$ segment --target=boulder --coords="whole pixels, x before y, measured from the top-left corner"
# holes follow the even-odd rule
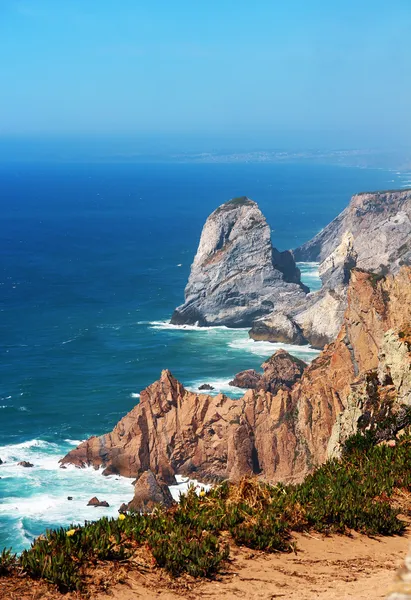
[[[254,369],[250,369],[237,373],[233,380],[229,382],[229,385],[241,388],[248,389],[264,389],[263,379],[261,374],[257,373]]]
[[[0,465],[4,464],[3,463],[2,459],[0,457]]]
[[[259,319],[254,322],[248,336],[257,341],[268,341],[273,342],[295,344],[299,345],[308,343],[300,327],[288,316],[281,313],[275,312],[264,318]]]
[[[201,384],[198,389],[200,390],[204,390],[209,391],[214,390],[214,387],[209,384]]]
[[[144,512],[150,512],[157,506],[170,507],[173,503],[173,499],[169,490],[166,484],[150,470],[148,470],[140,475],[136,481],[134,487],[134,496],[127,506],[127,511]]]
[[[109,503],[106,501],[101,501],[96,497],[94,497],[90,499],[87,505],[87,506],[102,507],[109,507]]]
[[[268,391],[275,394],[280,388],[286,388],[291,389],[294,384],[300,379],[307,365],[301,360],[280,349],[261,365],[264,373],[260,374],[253,370],[247,370],[237,374],[230,384],[237,387],[244,388]]]
[[[31,463],[27,461],[22,461],[18,463],[18,465],[23,467],[28,468],[34,467],[35,466]]]

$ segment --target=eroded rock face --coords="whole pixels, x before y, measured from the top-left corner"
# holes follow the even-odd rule
[[[167,371],[163,371],[160,379],[141,393],[140,403],[120,421],[111,433],[91,438],[72,451],[62,460],[62,464],[104,466],[109,474],[115,472],[128,476],[136,476],[149,469],[167,483],[173,483],[175,474],[191,475],[203,480],[236,479],[244,475],[259,474],[269,481],[298,481],[338,450],[348,430],[356,432],[359,417],[375,418],[377,403],[402,406],[410,385],[410,353],[403,354],[411,345],[407,331],[411,320],[411,267],[403,267],[395,277],[391,275],[381,279],[360,270],[353,270],[347,298],[348,303],[343,324],[337,337],[304,371],[301,378],[289,389],[281,389],[275,394],[265,391],[248,390],[240,400],[233,400],[222,394],[215,397],[189,392]]]
[[[295,382],[300,379],[307,365],[301,360],[280,349],[271,357],[261,365],[263,373],[258,373],[254,370],[248,370],[238,373],[232,381],[230,381],[230,385],[242,388],[268,391],[274,394],[281,388],[286,388],[291,389]]]
[[[300,282],[300,275],[290,251],[280,252],[272,248],[270,228],[256,203],[244,197],[232,200],[220,206],[208,218],[204,226],[185,292],[185,303],[174,311],[171,322],[175,324],[224,325],[233,327],[250,326],[255,319],[278,309],[284,305],[304,300],[306,290]]]
[[[288,394],[280,392],[275,396],[267,392],[250,390],[239,400],[233,400],[222,394],[211,396],[189,392],[167,371],[163,371],[159,380],[141,392],[140,403],[120,421],[111,433],[98,437],[92,437],[72,451],[62,460],[62,464],[74,464],[80,467],[91,465],[95,467],[104,466],[107,474],[115,472],[128,477],[135,477],[149,469],[169,485],[175,482],[175,474],[190,475],[204,481],[215,481],[263,472],[271,480],[275,475],[289,477],[293,467],[292,453],[295,443],[293,431],[287,426],[286,415],[292,412],[291,399]]]
[[[294,251],[294,258],[299,261],[318,261],[324,264],[324,271],[328,260],[340,247],[340,260],[342,259],[344,239],[347,243],[347,236],[351,236],[352,240],[351,248],[346,243],[346,253],[354,252],[356,256],[356,266],[365,270],[377,270],[382,265],[390,265],[391,272],[398,272],[402,262],[409,263],[411,258],[411,189],[394,191],[356,194],[352,198],[349,206],[318,234],[311,240]]]
[[[354,195],[348,207],[315,237],[310,241],[293,251],[295,259],[299,261],[319,261],[319,272],[323,286],[320,291],[308,295],[304,305],[290,304],[281,317],[277,311],[263,319],[255,322],[250,333],[251,337],[274,342],[310,343],[314,347],[321,348],[335,338],[342,324],[347,303],[347,289],[351,271],[354,267],[378,273],[383,272],[397,273],[402,264],[411,264],[411,190],[368,193]],[[282,318],[288,320],[287,327],[272,327],[271,323]]]
[[[134,496],[127,506],[127,511],[144,512],[150,512],[157,506],[170,507],[173,503],[173,499],[167,485],[163,482],[150,470],[148,470],[140,475],[134,485]]]

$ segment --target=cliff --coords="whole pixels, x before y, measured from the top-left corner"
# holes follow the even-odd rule
[[[215,397],[188,392],[168,371],[163,371],[160,379],[141,393],[140,403],[118,423],[111,433],[91,438],[72,451],[62,460],[62,464],[104,466],[107,472],[135,476],[149,469],[169,483],[173,483],[175,474],[193,475],[202,480],[237,479],[244,475],[259,474],[269,481],[300,480],[317,465],[338,452],[344,440],[362,426],[372,426],[380,414],[401,415],[402,408],[411,403],[411,363],[409,325],[411,321],[411,268],[403,267],[396,276],[379,277],[356,269],[352,271],[344,322],[336,339],[305,370],[301,378],[291,389],[281,389],[275,394],[265,391],[248,390],[240,400],[233,400],[221,394]],[[395,421],[390,426],[395,433]]]
[[[319,261],[322,265],[322,277],[326,276],[327,271],[335,265],[335,261],[332,257],[348,235],[352,236],[353,248],[357,256],[356,263],[357,267],[367,270],[377,270],[383,265],[388,266],[392,272],[397,272],[402,263],[409,263],[411,258],[411,190],[393,191],[355,194],[352,198],[348,207],[310,241],[293,251],[295,259],[299,261]]]
[[[304,300],[306,289],[300,282],[300,275],[290,251],[280,252],[272,247],[270,229],[256,203],[245,197],[234,199],[218,207],[208,218],[204,226],[185,292],[185,303],[174,311],[171,322],[175,324],[224,325],[232,327],[251,326],[255,319],[289,304],[294,304]]]
[[[343,321],[345,309],[347,305],[347,290],[351,269],[355,267],[374,272],[389,272],[396,273],[402,265],[411,263],[411,190],[365,193],[354,195],[348,207],[317,235],[310,241],[293,251],[296,261],[320,261],[319,272],[322,282],[322,288],[318,293],[308,295],[304,306],[290,304],[281,316],[275,311],[266,317],[255,322],[250,333],[251,337],[275,342],[288,340],[293,343],[309,343],[320,348],[335,338]]]

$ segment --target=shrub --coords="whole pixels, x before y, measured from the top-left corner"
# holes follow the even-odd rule
[[[238,484],[223,483],[199,497],[192,486],[182,498],[179,505],[144,515],[137,513],[114,519],[103,518],[96,522],[48,531],[17,559],[6,549],[0,555],[0,575],[6,574],[17,564],[29,575],[54,583],[63,591],[84,589],[87,574],[97,561],[121,561],[131,559],[137,549],[144,546],[151,555],[155,564],[176,577],[186,573],[194,577],[213,577],[230,554],[226,541],[229,536],[237,544],[268,552],[293,551],[292,532],[310,529],[326,533],[348,533],[353,530],[372,535],[390,535],[403,533],[405,525],[398,517],[399,510],[394,506],[399,494],[406,503],[411,491],[411,439],[405,437],[394,447],[376,445],[372,434],[357,435],[347,441],[341,460],[331,460],[318,468],[299,485],[267,485],[255,479],[244,479]]]
[[[16,555],[9,549],[4,548],[0,554],[0,576],[9,574],[12,570],[15,565],[16,567],[17,560]]]

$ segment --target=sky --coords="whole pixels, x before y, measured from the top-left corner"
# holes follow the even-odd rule
[[[120,0],[0,0],[0,139],[112,139],[169,140],[170,146],[200,150],[207,147],[271,148],[292,147],[395,147],[411,143],[411,0]]]

